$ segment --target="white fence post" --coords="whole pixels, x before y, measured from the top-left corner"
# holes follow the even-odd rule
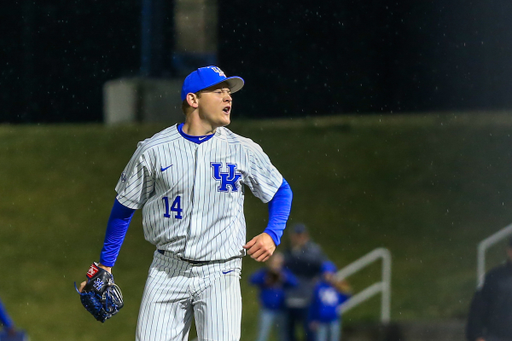
[[[477,251],[477,286],[481,287],[483,284],[485,276],[485,256],[486,250],[495,244],[499,242],[510,235],[512,235],[512,223],[483,240],[478,244]]]
[[[351,275],[372,263],[382,258],[382,280],[368,287],[352,297],[342,305],[341,311],[344,313],[375,295],[381,293],[382,293],[381,307],[381,322],[385,324],[389,323],[390,319],[391,281],[391,254],[388,249],[382,248],[378,248],[362,257],[337,272],[337,278],[341,280]]]

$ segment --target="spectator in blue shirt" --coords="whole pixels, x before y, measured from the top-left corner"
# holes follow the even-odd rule
[[[273,326],[275,327],[280,341],[287,341],[286,326],[285,301],[285,296],[284,289],[288,287],[292,287],[297,285],[297,280],[293,274],[288,270],[283,268],[284,259],[282,253],[275,253],[267,262],[267,266],[255,272],[249,279],[250,283],[258,287],[259,289],[260,312],[259,317],[259,330],[258,341],[266,341]]]
[[[341,337],[341,306],[350,296],[350,288],[347,282],[337,280],[335,276],[337,270],[335,265],[329,261],[325,261],[322,266],[322,278],[316,285],[313,292],[313,296],[309,312],[310,328],[315,332],[315,341],[339,341]]]

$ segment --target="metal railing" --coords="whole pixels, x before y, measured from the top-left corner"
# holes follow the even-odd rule
[[[494,245],[512,234],[512,223],[483,240],[478,244],[477,251],[477,286],[481,287],[483,284],[485,276],[485,257],[487,249],[488,249]]]
[[[381,322],[385,324],[389,323],[390,319],[390,305],[391,295],[390,291],[391,279],[391,254],[387,248],[377,248],[364,256],[338,271],[336,275],[338,279],[342,280],[355,273],[374,262],[382,258],[382,280],[373,284],[350,298],[349,300],[342,305],[341,310],[344,313],[375,295],[381,293]]]

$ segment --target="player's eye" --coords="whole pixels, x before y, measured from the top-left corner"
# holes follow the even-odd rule
[[[229,95],[231,95],[231,91],[228,89],[217,89],[219,90],[215,90],[214,93],[218,95],[223,95],[225,93]]]

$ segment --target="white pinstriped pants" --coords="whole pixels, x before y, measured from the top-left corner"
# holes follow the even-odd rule
[[[136,333],[136,341],[187,341],[193,317],[194,317],[199,341],[239,341],[241,333],[241,313],[242,309],[240,283],[242,259],[238,258],[224,262],[201,265],[193,265],[187,262],[183,261],[168,253],[164,255],[155,250],[154,258],[150,268],[140,308]]]

